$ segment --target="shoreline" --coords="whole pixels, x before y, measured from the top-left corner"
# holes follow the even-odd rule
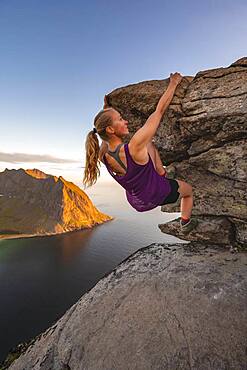
[[[62,233],[43,234],[19,234],[7,235],[9,234],[0,235],[0,241],[3,240],[15,239],[19,239],[35,237],[40,237],[56,235],[61,234],[66,232],[62,232]]]
[[[37,237],[41,237],[52,236],[69,233],[81,231],[85,230],[92,229],[95,227],[103,224],[113,220],[114,218],[103,221],[104,222],[98,223],[87,227],[79,228],[73,230],[69,230],[60,232],[49,233],[39,234],[0,234],[0,243],[1,241],[1,240],[20,239],[26,238]]]

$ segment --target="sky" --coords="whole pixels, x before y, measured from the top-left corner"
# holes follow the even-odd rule
[[[93,120],[98,111],[102,109],[104,96],[117,88],[143,81],[168,78],[171,73],[178,72],[184,75],[194,76],[197,72],[211,68],[226,67],[247,54],[247,0],[183,0],[131,0],[120,1],[114,0],[0,0],[0,169],[37,168],[52,175],[61,176],[82,186],[83,170],[85,163],[85,140],[88,133],[93,127]],[[113,181],[102,163],[100,181]]]

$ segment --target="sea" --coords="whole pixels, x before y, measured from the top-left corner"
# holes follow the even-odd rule
[[[168,243],[181,242],[181,240],[161,232],[157,224],[165,223],[179,216],[179,213],[167,213],[161,212],[161,206],[146,212],[138,212],[130,206],[126,199],[125,191],[117,182],[96,183],[90,188],[84,190],[94,204],[100,211],[113,217],[113,220],[89,229],[82,230],[51,236],[24,238],[4,240],[0,241],[0,349],[0,363],[4,360],[9,351],[23,341],[28,341],[44,331],[55,322],[105,275],[111,271],[124,260],[141,248],[154,243]]]

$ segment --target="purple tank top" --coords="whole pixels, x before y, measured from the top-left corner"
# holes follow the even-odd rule
[[[150,210],[160,205],[172,190],[168,179],[158,174],[156,171],[149,153],[149,162],[143,165],[138,164],[133,160],[129,152],[128,143],[125,143],[124,147],[127,163],[127,171],[125,175],[121,176],[115,175],[111,169],[108,163],[105,155],[103,156],[105,164],[109,173],[126,191],[126,197],[130,205],[138,211],[142,212]]]

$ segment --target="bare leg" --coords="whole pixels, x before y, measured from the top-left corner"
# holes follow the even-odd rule
[[[190,196],[182,197],[181,202],[181,217],[187,219],[189,219],[191,216],[193,204],[193,197],[192,195]]]
[[[189,219],[191,216],[193,205],[193,194],[191,185],[185,182],[180,180],[175,180],[179,183],[179,187],[178,192],[180,193],[181,199],[181,217],[185,219]]]

